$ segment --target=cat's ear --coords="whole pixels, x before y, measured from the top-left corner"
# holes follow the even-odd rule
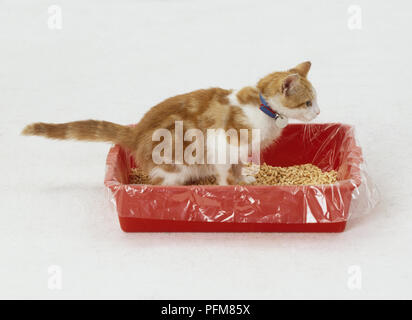
[[[310,61],[306,61],[306,62],[301,63],[289,71],[292,71],[296,72],[303,77],[306,77],[311,67],[311,63]]]
[[[297,74],[290,74],[292,75],[288,75],[283,81],[282,86],[282,92],[284,95],[288,95],[291,93],[298,83],[299,79],[299,75]]]

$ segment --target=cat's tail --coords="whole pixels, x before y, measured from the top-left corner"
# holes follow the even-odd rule
[[[28,125],[23,129],[22,134],[27,135],[42,136],[53,139],[59,139],[63,140],[70,139],[85,141],[103,141],[115,143],[129,148],[133,150],[136,148],[136,135],[133,127],[121,125],[106,121],[84,120],[59,124],[43,123],[33,123]]]

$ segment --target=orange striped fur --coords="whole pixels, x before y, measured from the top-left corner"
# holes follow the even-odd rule
[[[157,129],[162,128],[169,129],[174,137],[175,121],[183,121],[183,128],[185,133],[188,129],[198,129],[205,133],[207,129],[249,129],[256,128],[268,133],[261,140],[268,144],[274,141],[281,133],[280,129],[273,128],[272,119],[264,115],[259,109],[259,91],[271,104],[276,106],[278,112],[290,117],[309,119],[307,101],[313,103],[316,98],[315,92],[306,77],[310,67],[310,62],[305,62],[287,71],[272,73],[260,80],[256,86],[246,87],[238,91],[218,88],[203,89],[169,98],[150,109],[135,127],[126,126],[104,121],[89,120],[72,122],[60,124],[40,123],[34,123],[25,127],[21,134],[41,136],[53,139],[72,139],[84,141],[105,141],[119,144],[133,151],[136,161],[147,174],[151,175],[153,184],[183,184],[205,175],[213,174],[218,178],[219,184],[230,184],[237,183],[241,180],[239,167],[233,165],[223,166],[221,170],[212,165],[178,165],[170,164],[156,165],[151,159],[152,149],[160,142],[152,141],[153,132]],[[191,142],[184,142],[185,146]]]

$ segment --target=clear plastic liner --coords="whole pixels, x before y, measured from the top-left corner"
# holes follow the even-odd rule
[[[127,231],[222,231],[304,231],[310,229],[271,228],[259,229],[259,224],[269,226],[293,225],[306,226],[315,224],[346,223],[349,217],[367,214],[376,204],[379,197],[378,192],[367,172],[361,149],[357,144],[352,126],[341,124],[291,124],[285,128],[280,138],[262,153],[261,161],[273,166],[288,166],[311,163],[323,170],[337,170],[339,179],[335,184],[315,185],[273,186],[217,186],[213,185],[169,186],[128,184],[130,169],[136,166],[130,153],[119,146],[113,146],[108,154],[105,184],[109,189],[123,229]],[[183,229],[174,229],[170,223],[167,228],[150,228],[151,223],[158,226],[163,222],[179,222]],[[231,229],[219,228],[224,224],[258,226],[251,229]],[[201,229],[212,222],[215,229]],[[197,225],[194,230],[189,227]]]

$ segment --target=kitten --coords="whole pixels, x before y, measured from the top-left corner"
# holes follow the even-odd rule
[[[248,183],[253,182],[253,177],[241,173],[245,163],[232,164],[228,162],[216,164],[205,162],[190,164],[186,161],[180,162],[169,159],[172,155],[163,150],[163,157],[170,161],[160,164],[153,160],[152,154],[161,139],[153,139],[156,129],[166,129],[170,131],[173,142],[171,146],[174,152],[178,149],[177,138],[182,140],[183,148],[188,147],[188,141],[182,137],[192,128],[206,135],[207,129],[237,130],[248,129],[248,137],[247,148],[258,142],[263,149],[273,143],[281,134],[283,128],[287,123],[287,117],[309,122],[319,114],[315,90],[307,79],[307,75],[311,66],[311,62],[304,62],[285,72],[274,72],[264,77],[253,87],[245,87],[237,91],[214,88],[199,90],[169,98],[150,109],[136,126],[125,126],[104,121],[89,120],[72,122],[61,124],[34,123],[25,127],[21,134],[43,136],[54,139],[73,139],[87,141],[106,141],[115,143],[131,150],[136,161],[145,173],[149,175],[153,184],[166,185],[181,185],[214,174],[219,185],[236,184],[242,182]],[[251,136],[252,129],[260,129],[258,141]],[[195,145],[207,149],[207,145],[196,137]],[[176,125],[180,121],[184,129],[177,133]],[[232,142],[225,138],[223,142],[229,149]]]

